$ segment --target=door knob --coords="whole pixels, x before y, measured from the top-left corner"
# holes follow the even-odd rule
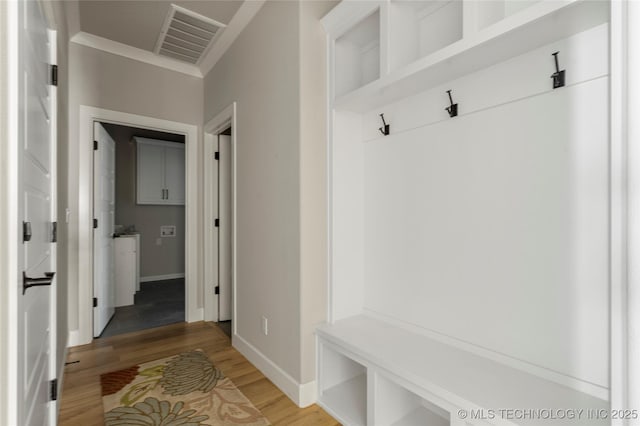
[[[52,282],[56,272],[46,272],[45,277],[35,278],[31,278],[26,275],[26,272],[23,271],[23,296],[27,289],[31,287],[40,286],[51,286]]]

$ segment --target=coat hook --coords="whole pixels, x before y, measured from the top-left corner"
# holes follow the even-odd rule
[[[550,76],[553,80],[553,89],[559,88],[565,86],[565,70],[560,70],[559,68],[558,57],[558,53],[560,52],[556,52],[551,55],[554,56],[554,57],[556,72]]]
[[[450,117],[456,117],[458,114],[458,109],[457,111],[458,103],[454,104],[452,100],[451,91],[452,90],[448,90],[447,92],[449,97],[450,102],[450,106],[445,108],[445,109],[449,114]]]
[[[379,130],[382,134],[386,136],[390,134],[390,125],[386,123],[384,118],[384,114],[379,114],[381,118],[383,123],[383,127],[380,127]]]

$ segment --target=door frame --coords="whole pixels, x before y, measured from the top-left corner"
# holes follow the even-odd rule
[[[185,322],[192,322],[203,320],[203,308],[198,306],[199,261],[198,214],[199,209],[198,192],[199,169],[198,152],[198,126],[134,114],[88,106],[80,104],[79,113],[79,124],[78,165],[79,177],[78,204],[78,262],[77,267],[78,285],[78,308],[79,320],[77,333],[70,332],[70,346],[90,343],[93,339],[93,309],[92,305],[93,291],[93,171],[93,121],[136,127],[184,135],[186,148],[185,165],[185,230]],[[89,285],[80,283],[92,283]]]
[[[215,238],[215,228],[213,224],[217,213],[213,207],[213,198],[214,188],[217,195],[217,189],[213,184],[214,172],[217,167],[213,167],[216,139],[219,134],[228,128],[232,127],[231,138],[232,159],[231,182],[232,226],[231,234],[232,254],[232,280],[231,284],[232,300],[232,343],[236,333],[237,307],[236,303],[237,251],[236,236],[237,212],[236,179],[237,167],[237,104],[234,102],[208,121],[204,127],[204,221],[205,225],[204,260],[218,255],[218,247]],[[217,270],[208,262],[204,262],[204,320],[217,322],[219,317],[218,302],[218,296],[214,294],[215,283],[217,279]]]
[[[51,245],[51,258],[55,268],[56,276],[51,287],[50,304],[50,318],[49,323],[50,327],[49,380],[59,379],[57,392],[61,390],[63,370],[66,359],[58,360],[58,311],[57,306],[58,284],[58,246],[57,241]],[[57,85],[50,85],[50,97],[52,105],[50,119],[51,123],[50,127],[51,155],[52,159],[51,170],[52,179],[51,186],[51,222],[59,224],[58,211],[58,137],[58,92]],[[50,60],[53,65],[58,65],[57,50],[57,31],[48,28]],[[49,425],[56,425],[59,406],[58,399],[49,402]],[[43,8],[47,17],[46,8]]]
[[[18,147],[17,143],[0,143],[0,162],[3,166],[0,170],[0,235],[6,236],[0,240],[0,278],[3,283],[18,283],[18,256],[16,247],[19,240],[19,232],[16,226],[19,222],[17,205],[18,201]],[[18,61],[17,37],[18,31],[17,19],[18,7],[16,2],[0,2],[0,46],[6,54],[0,56],[0,135],[4,141],[16,141],[18,133],[18,112],[16,106],[18,101],[17,74],[16,65]],[[17,309],[18,285],[1,285],[0,290],[0,373],[0,424],[16,423],[17,409],[17,334]]]

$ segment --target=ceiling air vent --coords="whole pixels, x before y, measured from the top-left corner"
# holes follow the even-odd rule
[[[198,64],[201,59],[221,33],[225,25],[214,20],[176,5],[172,4],[155,48],[155,53],[157,54],[193,64]]]

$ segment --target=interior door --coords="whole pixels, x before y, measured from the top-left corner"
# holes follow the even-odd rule
[[[49,67],[51,60],[47,24],[39,2],[33,1],[17,2],[18,42],[17,82],[18,92],[18,195],[18,217],[22,218],[23,240],[18,256],[18,269],[21,273],[17,301],[17,391],[16,421],[21,425],[47,425],[50,420],[49,388],[48,383],[51,376],[50,365],[55,352],[52,342],[56,327],[55,318],[51,314],[55,305],[55,253],[52,235],[52,223],[55,213],[54,192],[56,175],[54,166],[56,159],[52,128],[55,113]]]
[[[97,143],[97,150],[94,144],[94,267],[93,271],[94,309],[93,313],[94,323],[94,337],[98,337],[102,332],[115,312],[115,266],[113,237],[114,233],[115,209],[115,142],[100,123],[94,122],[94,139]]]
[[[219,321],[226,321],[232,319],[232,204],[231,181],[232,163],[231,136],[222,134],[218,136],[219,140],[219,204],[219,292]]]

